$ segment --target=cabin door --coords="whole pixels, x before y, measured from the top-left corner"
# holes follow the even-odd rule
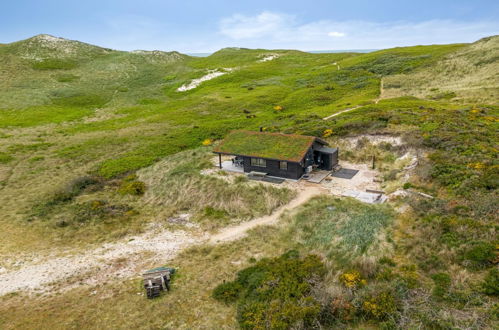
[[[323,153],[318,151],[314,151],[314,165],[316,165],[318,169],[325,170],[331,170],[332,168],[332,161],[331,157],[332,155],[328,153]]]

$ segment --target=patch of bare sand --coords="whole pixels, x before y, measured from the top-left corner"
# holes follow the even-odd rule
[[[182,231],[173,232],[167,231],[153,232],[149,231],[142,235],[131,237],[115,243],[104,244],[102,247],[88,251],[84,253],[71,256],[49,258],[42,262],[23,265],[22,263],[18,269],[10,271],[4,271],[0,273],[0,296],[20,290],[34,291],[42,293],[47,292],[51,285],[57,291],[68,289],[77,285],[96,284],[108,279],[129,277],[135,275],[143,269],[143,267],[153,265],[158,262],[164,262],[171,259],[184,247],[195,242],[195,238]]]
[[[378,179],[380,173],[375,169],[370,168],[368,164],[357,164],[341,161],[340,164],[343,168],[359,170],[359,172],[350,179],[346,179],[334,177],[330,177],[322,182],[322,186],[328,189],[332,194],[342,196],[348,191],[355,190],[364,192],[368,189],[375,190],[381,190],[381,184]]]

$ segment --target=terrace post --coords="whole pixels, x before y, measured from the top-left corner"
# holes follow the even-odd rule
[[[219,168],[222,169],[222,166],[221,155],[219,152]]]

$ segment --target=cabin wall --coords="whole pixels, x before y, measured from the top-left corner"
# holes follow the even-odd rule
[[[286,178],[293,179],[298,179],[304,174],[304,170],[302,166],[298,163],[294,163],[290,162],[287,163],[288,167],[287,170],[281,170],[279,167],[279,161],[266,159],[266,167],[252,166],[251,163],[251,157],[243,157],[244,172],[249,172],[254,171],[267,173],[268,175],[273,176]]]
[[[338,158],[339,150],[337,149],[332,155],[331,161],[332,167],[333,169],[337,164],[338,166]]]

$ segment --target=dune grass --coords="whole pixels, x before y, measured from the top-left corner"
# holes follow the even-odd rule
[[[389,244],[387,243],[386,230],[394,220],[394,215],[388,206],[380,205],[368,205],[352,199],[339,199],[325,196],[320,198],[316,198],[310,202],[290,219],[290,235],[312,252],[321,254],[333,260],[338,264],[347,269],[356,263],[359,257],[373,256],[382,257],[384,253],[389,252]]]
[[[138,171],[138,179],[144,182],[148,188],[144,197],[146,203],[157,206],[162,206],[164,215],[179,212],[191,212],[200,225],[206,229],[214,229],[243,220],[271,213],[276,208],[287,203],[297,194],[290,189],[261,184],[257,184],[243,180],[228,181],[216,176],[200,174],[201,169],[213,168],[212,155],[210,148],[199,148],[192,151],[186,151],[170,156],[150,167]]]
[[[450,98],[462,103],[486,103],[497,104],[499,81],[496,74],[499,69],[499,64],[497,60],[497,55],[499,51],[499,37],[495,36],[482,39],[468,47],[460,48],[455,52],[446,55],[430,67],[424,67],[409,73],[395,75],[384,79],[385,92],[383,97],[397,97],[405,95],[432,98]]]

